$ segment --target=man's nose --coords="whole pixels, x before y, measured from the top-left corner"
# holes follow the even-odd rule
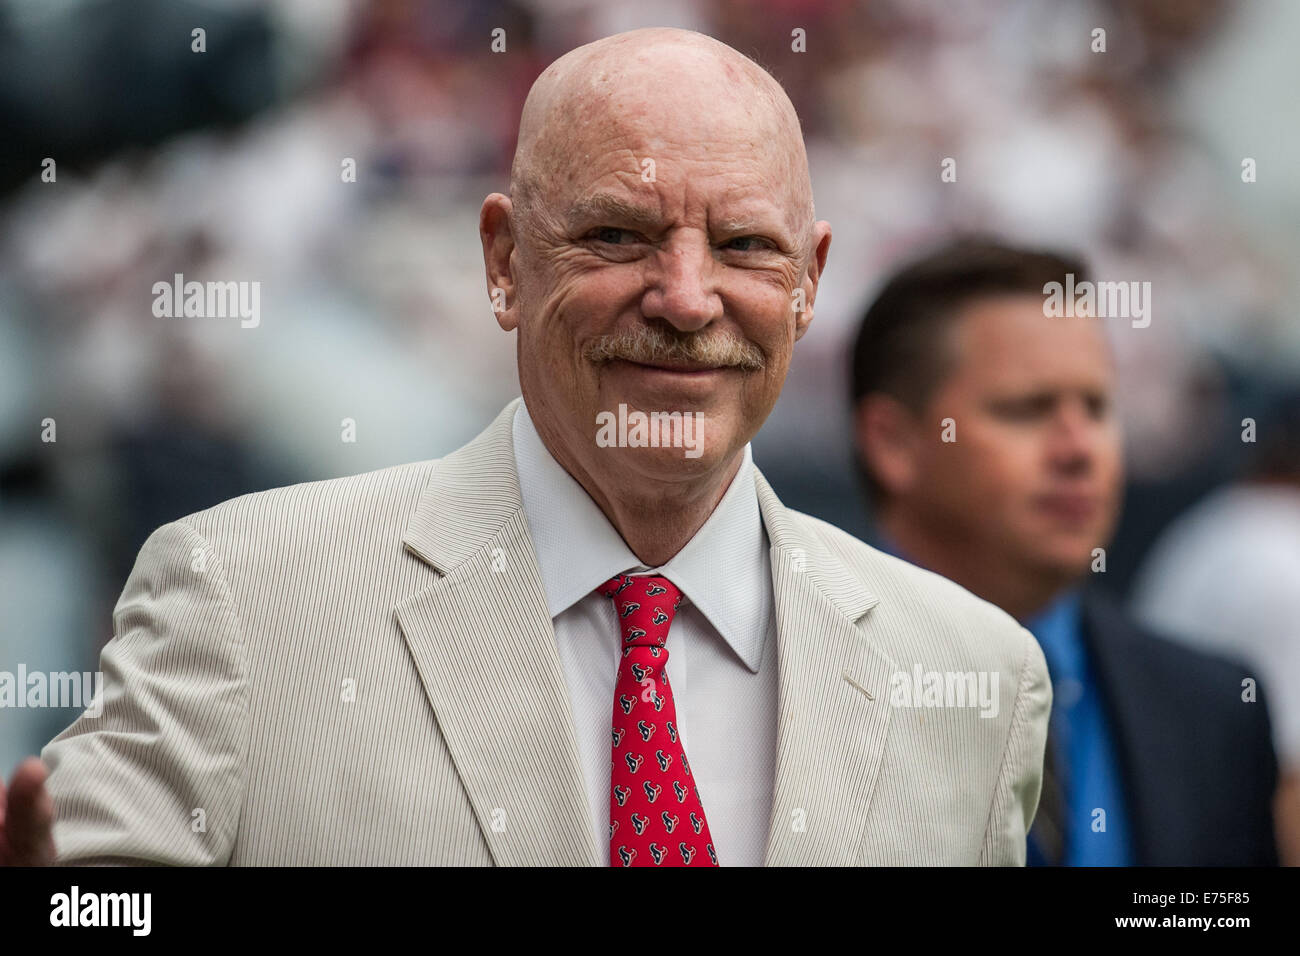
[[[1084,474],[1092,467],[1101,436],[1101,428],[1098,422],[1092,419],[1085,410],[1068,402],[1058,411],[1052,423],[1049,439],[1049,457],[1054,467],[1071,474]]]
[[[676,236],[655,257],[642,306],[646,318],[662,318],[681,331],[696,331],[723,317],[723,303],[717,288],[720,266],[715,259],[707,239],[700,237]]]

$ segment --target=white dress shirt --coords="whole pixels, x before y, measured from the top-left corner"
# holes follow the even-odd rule
[[[776,738],[777,680],[774,604],[768,542],[758,502],[749,444],[734,480],[704,525],[669,562],[652,570],[642,564],[584,489],[549,453],[521,401],[513,422],[513,443],[524,508],[535,547],[569,695],[597,844],[604,852],[608,846],[613,695],[621,654],[621,633],[613,601],[594,590],[619,572],[650,573],[667,577],[686,595],[670,626],[666,647],[679,730],[689,759],[720,865],[763,865],[772,802]]]

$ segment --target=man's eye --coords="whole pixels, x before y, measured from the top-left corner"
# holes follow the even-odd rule
[[[772,248],[771,242],[759,236],[740,236],[732,239],[726,243],[726,247],[735,251],[755,251],[767,248]],[[738,243],[742,245],[737,246]]]
[[[588,238],[594,239],[601,242],[613,245],[617,245],[624,244],[620,241],[622,237],[631,235],[630,231],[614,227],[600,227],[593,230],[588,234]]]
[[[1029,400],[1010,401],[996,404],[994,408],[996,414],[1005,420],[1014,421],[1028,421],[1040,416],[1047,410],[1046,404],[1040,400],[1029,399]]]

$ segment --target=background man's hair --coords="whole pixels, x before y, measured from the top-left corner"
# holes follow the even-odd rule
[[[888,279],[861,320],[852,353],[851,398],[854,409],[869,394],[880,392],[892,396],[919,414],[949,372],[954,360],[949,326],[967,306],[984,297],[1020,294],[1044,297],[1043,286],[1051,281],[1064,282],[1067,273],[1072,273],[1076,284],[1088,279],[1086,262],[1071,254],[1016,247],[982,235],[956,239],[905,265]],[[861,477],[871,500],[878,503],[882,493],[859,453],[856,457]]]

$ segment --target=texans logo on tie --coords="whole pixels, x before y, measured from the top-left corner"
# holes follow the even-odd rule
[[[618,575],[599,587],[598,592],[613,599],[622,632],[622,654],[614,692],[610,816],[610,860],[612,866],[717,866],[718,861],[696,784],[679,735],[672,691],[665,669],[669,655],[665,645],[672,619],[683,596],[666,577]]]

